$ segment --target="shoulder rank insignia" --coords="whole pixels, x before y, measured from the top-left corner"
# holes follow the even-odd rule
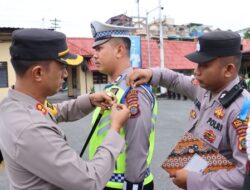
[[[190,115],[191,118],[194,119],[198,116],[197,115],[195,111],[193,110],[191,110]]]
[[[217,117],[219,119],[223,119],[225,113],[223,107],[217,107],[215,110],[214,114],[216,118]]]
[[[36,108],[39,112],[40,111],[45,115],[46,115],[47,111],[45,107],[40,103],[38,103],[36,104]]]
[[[216,139],[216,135],[215,135],[213,130],[206,130],[203,135],[204,139],[206,139],[208,142],[213,143],[214,143],[215,139]]]
[[[140,113],[139,103],[138,96],[138,91],[133,89],[130,91],[129,91],[126,97],[126,101],[128,108],[129,109],[131,114],[131,118],[133,118],[137,117]]]
[[[54,104],[52,104],[46,100],[45,99],[45,103],[44,104],[47,109],[51,115],[52,114],[55,118],[57,116],[58,112],[56,107],[54,106],[52,105]]]

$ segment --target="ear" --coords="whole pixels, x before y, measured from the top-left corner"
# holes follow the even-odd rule
[[[232,77],[232,74],[233,76],[236,71],[236,66],[232,63],[230,63],[225,66],[224,75],[227,79],[228,78]]]
[[[123,44],[121,43],[117,45],[116,48],[116,58],[118,58],[118,59],[122,57],[123,57],[125,50],[125,48]]]
[[[31,68],[31,74],[33,79],[37,82],[41,82],[44,74],[44,68],[40,65],[35,65],[35,66]]]

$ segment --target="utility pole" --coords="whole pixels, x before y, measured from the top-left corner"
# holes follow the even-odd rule
[[[159,34],[160,42],[160,64],[161,68],[164,68],[165,67],[164,62],[164,46],[163,33],[162,18],[162,12],[161,12],[163,8],[162,6],[161,8],[161,0],[159,0],[159,28],[160,36]]]
[[[61,28],[59,25],[59,22],[61,22],[61,20],[59,20],[56,18],[51,20],[50,21],[52,26],[50,27],[55,30]]]
[[[160,12],[164,9],[163,8],[161,5],[161,0],[159,0],[159,27],[160,37],[159,35],[160,41],[160,66],[162,70],[165,67],[164,62],[164,43],[163,34],[162,19],[162,12]],[[161,93],[165,93],[166,89],[162,87],[161,88]]]
[[[137,0],[137,6],[138,20],[138,28],[140,28],[140,11],[139,0]]]

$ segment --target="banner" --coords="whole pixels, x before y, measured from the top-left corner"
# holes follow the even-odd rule
[[[131,41],[130,58],[130,62],[132,66],[132,67],[136,68],[140,68],[142,67],[141,52],[141,37],[139,36],[130,36]]]

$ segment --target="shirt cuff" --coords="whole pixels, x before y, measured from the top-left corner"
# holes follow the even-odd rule
[[[76,102],[77,100],[77,104],[82,111],[82,112],[87,114],[91,112],[96,107],[93,107],[90,101],[89,96],[90,95],[86,94],[84,95],[78,96]]]
[[[199,178],[200,180],[201,175],[200,173],[188,171],[187,182],[187,190],[198,189],[200,189]]]

